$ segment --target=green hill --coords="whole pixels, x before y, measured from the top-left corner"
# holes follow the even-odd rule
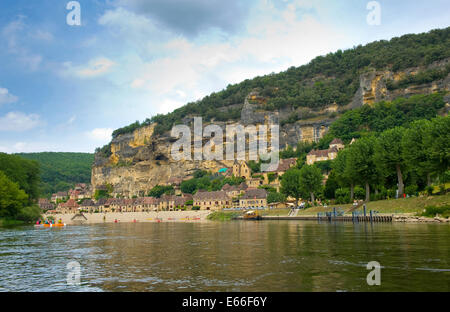
[[[42,197],[50,197],[52,193],[60,191],[66,191],[72,187],[77,183],[90,183],[91,175],[91,167],[94,160],[94,155],[86,153],[67,153],[46,152],[42,153],[28,153],[16,154],[24,158],[37,161],[40,166],[41,174],[40,193]]]
[[[244,99],[251,91],[256,90],[266,99],[263,109],[271,111],[287,108],[296,109],[302,107],[314,109],[320,109],[335,103],[340,107],[349,104],[359,87],[360,75],[371,70],[389,70],[396,72],[414,67],[425,66],[450,57],[450,28],[440,29],[421,34],[411,34],[396,38],[378,41],[344,51],[338,50],[337,52],[317,57],[308,64],[298,67],[292,67],[285,71],[277,74],[271,74],[246,80],[238,84],[230,85],[224,90],[207,96],[199,101],[190,103],[166,115],[157,115],[142,122],[138,121],[128,126],[118,129],[113,133],[113,137],[130,132],[140,127],[153,123],[158,123],[154,134],[161,134],[171,129],[173,124],[180,123],[185,116],[194,115],[202,116],[207,122],[213,118],[218,121],[235,120],[240,118],[240,108],[236,108],[234,104],[243,103]],[[414,76],[407,76],[399,82],[386,81],[387,89],[393,90],[415,84],[429,83],[447,76],[450,70],[449,65],[445,68],[425,70]],[[294,123],[299,117],[293,116],[287,120],[281,120],[282,123]]]

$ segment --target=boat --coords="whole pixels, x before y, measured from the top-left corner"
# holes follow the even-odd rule
[[[245,213],[243,217],[244,220],[262,220],[262,218],[257,212],[253,211],[249,211]]]
[[[56,227],[64,227],[67,225],[64,223],[57,223],[55,224],[36,224],[35,227],[37,228],[41,228],[41,227],[45,228]]]

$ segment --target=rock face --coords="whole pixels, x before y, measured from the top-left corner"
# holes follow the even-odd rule
[[[233,161],[174,161],[170,156],[171,145],[176,141],[169,133],[161,136],[154,135],[155,124],[137,130],[132,133],[121,135],[111,141],[111,155],[108,159],[97,153],[93,166],[91,181],[94,189],[104,185],[112,185],[114,193],[129,197],[136,195],[144,195],[157,184],[162,185],[168,184],[171,178],[186,178],[190,176],[198,169],[209,170],[215,172],[222,168],[232,166]],[[372,105],[377,102],[384,100],[389,101],[399,97],[407,97],[417,94],[429,94],[435,92],[450,90],[450,74],[444,79],[421,85],[413,85],[403,89],[388,90],[386,84],[388,80],[397,81],[409,74],[414,74],[425,69],[438,68],[444,68],[450,63],[448,59],[430,65],[426,68],[411,68],[402,72],[382,71],[370,71],[360,75],[360,86],[351,103],[344,107],[333,105],[318,112],[314,112],[304,108],[294,111],[290,109],[284,109],[277,112],[268,112],[263,110],[265,99],[254,92],[250,93],[242,104],[234,105],[242,109],[240,122],[243,126],[273,123],[287,119],[289,115],[294,113],[307,118],[290,124],[284,124],[280,129],[280,148],[284,148],[288,145],[295,146],[299,141],[312,142],[318,141],[328,130],[331,124],[342,110],[356,108],[366,104]],[[183,122],[192,128],[192,116],[186,116]],[[227,122],[213,122],[225,129]],[[445,97],[447,103],[446,110],[450,111],[449,96]]]

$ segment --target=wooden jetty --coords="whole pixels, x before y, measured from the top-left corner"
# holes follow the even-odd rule
[[[282,216],[263,216],[261,220],[291,220],[312,221],[335,222],[351,222],[355,223],[362,222],[385,223],[393,222],[393,216],[365,216],[359,215],[361,216],[298,216],[294,217]]]

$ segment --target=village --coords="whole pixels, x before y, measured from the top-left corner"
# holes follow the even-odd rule
[[[245,161],[235,161],[232,168],[221,168],[216,174],[226,177],[239,177],[246,181],[238,185],[225,184],[220,191],[210,191],[198,190],[194,195],[181,192],[180,186],[184,180],[180,178],[172,178],[166,186],[172,186],[175,193],[171,195],[165,194],[159,197],[109,198],[99,198],[95,200],[93,191],[90,185],[83,183],[76,184],[74,188],[66,192],[58,192],[52,195],[51,199],[39,199],[39,207],[49,214],[53,213],[60,214],[72,214],[82,212],[88,213],[139,212],[180,211],[187,211],[256,210],[295,208],[295,199],[288,197],[286,202],[268,202],[268,193],[266,187],[280,191],[281,185],[280,181],[284,173],[291,168],[297,165],[297,157],[287,159],[281,159],[276,170],[253,175],[250,165]],[[328,150],[313,150],[307,155],[306,164],[311,165],[318,162],[336,159],[339,150],[346,148],[340,139],[333,139]],[[323,182],[325,184],[327,178],[325,174]]]

